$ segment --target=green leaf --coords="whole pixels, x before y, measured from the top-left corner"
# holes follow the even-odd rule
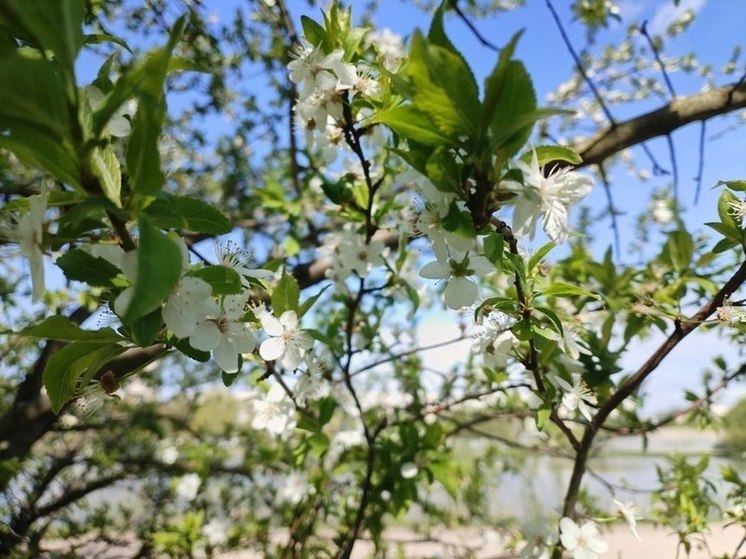
[[[677,272],[682,273],[688,269],[694,252],[694,244],[691,235],[685,230],[679,230],[669,233],[666,245],[673,267]]]
[[[218,295],[228,295],[241,293],[243,289],[240,276],[235,270],[219,265],[209,265],[200,269],[190,272],[190,276],[198,277],[208,283],[212,288],[213,294]]]
[[[134,54],[133,52],[126,42],[122,38],[104,33],[98,33],[94,34],[86,34],[84,37],[84,44],[92,44],[113,43],[127,50],[130,54]]]
[[[539,294],[549,297],[549,296],[560,297],[570,297],[574,296],[589,297],[600,300],[600,296],[578,286],[559,281],[554,281],[548,288],[539,291]]]
[[[158,308],[171,293],[180,279],[182,263],[182,257],[180,248],[173,240],[152,225],[144,215],[139,220],[140,243],[138,249],[138,274],[134,281],[131,301],[121,319],[127,325]]]
[[[725,185],[728,188],[734,191],[746,191],[746,180],[737,180],[733,181],[718,181],[717,186]]]
[[[119,162],[113,148],[110,144],[104,148],[94,148],[90,155],[90,168],[94,175],[98,178],[104,194],[107,198],[113,202],[117,207],[121,207],[121,171]]]
[[[426,175],[437,189],[442,192],[454,193],[460,191],[460,169],[454,158],[452,153],[446,148],[440,147],[433,150],[426,162]]]
[[[115,331],[110,328],[105,328],[98,330],[84,330],[65,316],[56,315],[47,318],[41,322],[21,330],[20,334],[26,336],[62,341],[81,341],[93,343],[109,343],[121,341],[123,340]]]
[[[175,208],[166,197],[160,196],[146,207],[144,211],[154,226],[164,229],[187,229],[187,221]]]
[[[36,42],[44,48],[53,51],[62,69],[72,75],[75,60],[84,40],[82,26],[85,13],[84,0],[3,0],[0,16],[9,18],[16,24],[32,35]]]
[[[183,196],[169,196],[166,199],[172,206],[176,212],[180,214],[186,221],[186,229],[193,232],[209,234],[210,235],[220,235],[228,233],[233,229],[230,220],[220,211],[210,204],[202,200],[196,198]]]
[[[546,255],[557,245],[550,241],[537,250],[530,258],[528,264],[528,268],[529,273],[533,272],[537,265],[541,263]]]
[[[378,112],[372,120],[373,123],[381,123],[390,127],[395,133],[404,138],[428,145],[446,145],[450,143],[450,139],[438,129],[434,122],[430,120],[426,114],[411,105],[403,105]]]
[[[328,44],[328,39],[326,31],[322,26],[312,19],[304,15],[305,16],[301,16],[301,23],[304,36],[308,43],[314,46],[319,46],[323,44]]]
[[[412,100],[417,109],[427,114],[441,132],[450,138],[455,139],[463,135],[473,137],[479,128],[480,112],[478,92],[469,85],[473,80],[473,76],[461,57],[444,48],[431,44],[417,31],[413,38],[407,72],[412,83]]]
[[[489,76],[485,79],[485,96],[482,110],[485,123],[489,124],[493,119],[498,104],[502,96],[505,85],[505,77],[514,52],[517,44],[523,32],[523,29],[513,36],[506,46],[502,49],[495,67]]]
[[[492,136],[490,142],[491,150],[504,149],[508,156],[515,154],[527,141],[534,123],[544,115],[537,110],[536,97],[531,79],[523,64],[517,61],[510,61],[503,76],[503,82],[494,112],[488,124]]]
[[[460,73],[462,77],[467,78],[463,86],[469,90],[469,96],[477,100],[479,93],[479,88],[476,80],[466,60],[463,56],[456,48],[447,36],[445,32],[444,23],[444,17],[447,5],[450,0],[444,0],[435,12],[428,34],[428,40],[432,44],[445,49],[460,59]]]
[[[166,104],[164,87],[172,51],[182,34],[185,24],[185,17],[181,17],[175,24],[171,32],[167,45],[148,56],[142,70],[142,78],[138,90],[138,109],[133,120],[126,157],[127,167],[133,191],[142,195],[151,195],[159,191],[165,182],[165,176],[161,168],[158,142],[166,112]]]
[[[304,301],[300,306],[298,312],[298,317],[299,319],[306,314],[319,298],[330,286],[326,285],[316,294],[309,298]]]
[[[705,225],[713,229],[727,238],[737,242],[741,241],[741,230],[735,227],[718,222],[706,222]]]
[[[61,268],[67,279],[84,282],[92,286],[103,287],[111,287],[113,280],[121,272],[116,266],[107,260],[99,257],[96,257],[81,249],[72,249],[58,258],[55,263]]]
[[[561,161],[569,163],[573,165],[578,165],[582,163],[582,158],[578,153],[571,149],[563,146],[553,145],[536,146],[534,149],[523,154],[520,158],[525,162],[530,164],[534,153],[536,154],[539,166],[542,167],[551,163]]]
[[[334,412],[337,407],[337,403],[333,396],[328,396],[323,398],[318,401],[319,413],[319,424],[322,426],[326,425],[332,419]]]
[[[495,265],[495,266],[500,267],[504,251],[505,242],[503,236],[498,233],[492,233],[484,239],[484,253],[487,259]]]
[[[536,424],[537,428],[541,431],[543,430],[546,423],[549,419],[551,415],[551,410],[545,407],[537,409]]]
[[[296,280],[291,276],[284,273],[280,280],[272,293],[271,301],[274,314],[279,317],[282,313],[289,310],[298,311],[300,289]]]
[[[173,346],[189,358],[198,362],[204,363],[210,361],[211,357],[211,353],[208,351],[197,350],[191,347],[186,339],[179,339]]]
[[[230,387],[235,381],[239,377],[239,373],[228,373],[224,371],[221,371],[221,375],[222,381],[225,387]]]
[[[719,197],[717,208],[719,217],[724,225],[740,230],[741,229],[740,225],[733,214],[732,211],[733,204],[737,202],[738,198],[729,190],[724,190]]]
[[[80,189],[80,179],[79,164],[71,133],[71,111],[67,103],[67,91],[54,66],[45,60],[33,57],[27,52],[15,51],[0,57],[0,105],[0,130],[5,131],[0,136],[0,146],[11,150],[22,160],[41,168],[64,183]]]
[[[135,320],[128,325],[127,330],[136,344],[143,347],[150,345],[154,342],[163,324],[163,321],[160,307],[153,311]]]
[[[442,221],[443,228],[447,231],[455,233],[466,238],[472,238],[476,237],[476,231],[471,214],[467,211],[462,211],[454,200],[449,207],[449,211]]]
[[[62,408],[75,394],[79,381],[92,378],[101,366],[126,349],[116,344],[105,344],[90,342],[75,341],[52,354],[47,363],[42,375],[42,380],[49,396],[53,412],[58,413]]]
[[[46,203],[47,207],[58,207],[76,204],[84,200],[78,193],[67,191],[59,191],[55,190],[47,193],[46,198]],[[9,201],[2,209],[3,212],[12,212],[25,213],[29,211],[30,205],[28,197],[20,197]]]

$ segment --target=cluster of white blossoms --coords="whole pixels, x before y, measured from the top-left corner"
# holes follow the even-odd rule
[[[350,276],[354,274],[362,278],[366,277],[373,268],[384,265],[387,249],[381,240],[372,240],[366,243],[364,237],[357,232],[354,224],[347,224],[341,232],[328,234],[319,250],[320,257],[330,259],[334,264],[325,271],[326,276],[339,284],[343,284]]]
[[[309,148],[317,147],[321,149],[327,162],[334,161],[336,148],[341,142],[343,134],[340,124],[343,120],[343,107],[342,100],[345,93],[350,97],[361,95],[371,98],[377,98],[381,92],[380,84],[373,75],[370,67],[362,63],[357,66],[345,61],[345,52],[340,49],[327,53],[322,52],[321,48],[301,44],[294,47],[291,52],[293,59],[288,65],[289,79],[299,86],[298,98],[295,107],[295,120],[297,125],[305,131],[306,143]]]
[[[258,344],[257,337],[260,332],[247,318],[250,296],[250,280],[267,280],[274,274],[267,270],[251,268],[251,256],[233,243],[216,243],[217,264],[237,272],[246,291],[238,294],[215,296],[210,284],[198,277],[190,275],[189,256],[185,243],[180,238],[175,240],[182,253],[181,279],[162,307],[162,317],[167,328],[177,338],[187,340],[191,348],[211,353],[217,365],[227,373],[235,373],[239,370],[241,357],[254,351]],[[300,327],[296,311],[286,311],[278,318],[264,310],[258,318],[264,332],[264,340],[259,346],[259,355],[267,361],[276,361],[289,371],[298,367],[306,351],[311,349],[314,340]],[[100,243],[86,247],[93,256],[104,258],[121,269],[132,285],[121,292],[113,302],[113,309],[120,317],[126,313],[134,292],[134,284],[138,275],[136,250],[125,252],[118,245]]]

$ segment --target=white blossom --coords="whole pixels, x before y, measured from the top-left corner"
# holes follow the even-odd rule
[[[456,310],[466,307],[474,303],[478,294],[478,287],[475,281],[469,277],[474,275],[482,276],[495,271],[494,266],[483,256],[466,255],[459,263],[453,259],[446,261],[438,260],[427,263],[420,271],[420,276],[427,279],[435,279],[446,280],[447,284],[444,293],[445,302],[449,308]]]
[[[252,423],[252,428],[259,430],[265,430],[271,433],[279,436],[293,430],[296,425],[294,404],[280,384],[274,384],[264,398],[253,400],[254,416]]]
[[[663,199],[658,199],[651,202],[650,207],[651,216],[654,222],[662,226],[668,225],[674,219],[674,214],[670,206],[670,201]]]
[[[228,531],[230,524],[227,519],[215,517],[202,526],[202,532],[208,544],[213,547],[219,546],[225,544],[228,540]]]
[[[285,503],[292,505],[297,505],[310,492],[311,488],[306,475],[298,472],[293,472],[282,481],[276,495],[278,502]]]
[[[539,166],[536,152],[534,150],[530,166],[521,160],[516,160],[513,165],[523,172],[523,184],[510,182],[513,187],[517,189],[519,196],[515,205],[513,217],[513,230],[516,235],[527,235],[533,240],[539,218],[542,219],[543,228],[548,237],[556,243],[563,242],[568,236],[568,213],[569,207],[584,198],[593,187],[593,180],[588,176],[579,174],[566,167],[552,170],[545,178],[543,168]]]
[[[567,517],[563,517],[560,521],[560,538],[562,545],[567,551],[572,553],[573,559],[597,559],[599,555],[605,553],[608,549],[608,545],[598,536],[598,529],[596,525],[593,521],[587,521],[582,526],[578,526],[573,520]]]
[[[167,327],[177,338],[186,338],[192,335],[198,324],[219,313],[219,306],[212,296],[212,287],[206,282],[200,278],[187,276],[182,279],[167,301],[162,311],[162,316]]]
[[[562,401],[563,406],[569,411],[573,412],[577,410],[590,422],[592,418],[593,408],[597,403],[597,398],[583,380],[579,374],[573,374],[572,377],[573,384],[571,385],[559,376],[554,377],[555,382],[563,392]]]
[[[195,473],[191,473],[183,476],[176,482],[175,490],[177,497],[185,501],[193,501],[196,497],[201,484],[201,479],[199,475]]]
[[[638,541],[641,539],[637,531],[637,521],[639,517],[639,509],[633,502],[625,503],[614,497],[613,501],[617,508],[620,514],[628,524],[632,533]]]
[[[197,324],[189,338],[190,345],[196,349],[203,351],[212,351],[214,359],[220,368],[227,373],[234,373],[238,371],[239,355],[253,351],[256,346],[256,340],[250,329],[240,320],[243,315],[249,294],[227,295],[222,299],[219,312]]]
[[[216,243],[215,248],[219,265],[233,270],[239,274],[243,286],[247,288],[252,286],[247,278],[266,279],[273,277],[273,272],[268,270],[251,268],[252,257],[249,252],[241,250],[235,243],[229,241],[224,243],[220,242]]]
[[[295,370],[303,359],[305,352],[313,346],[313,340],[309,334],[299,328],[298,319],[295,311],[289,310],[282,313],[279,319],[269,313],[264,314],[260,319],[263,329],[270,337],[262,342],[259,349],[260,356],[267,361],[278,360],[283,367],[289,370]]]

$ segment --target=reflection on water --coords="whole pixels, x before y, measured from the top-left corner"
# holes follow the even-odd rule
[[[641,438],[618,438],[603,445],[599,454],[590,459],[588,471],[585,476],[583,486],[602,509],[613,510],[611,493],[605,482],[613,485],[617,496],[625,501],[633,500],[645,514],[651,506],[650,493],[659,485],[656,472],[656,465],[667,469],[666,455],[676,453],[688,455],[693,463],[705,455],[710,455],[709,466],[705,474],[719,488],[718,501],[723,502],[728,488],[718,482],[722,465],[732,465],[739,471],[746,472],[746,464],[742,461],[712,454],[718,437],[714,434],[682,429],[674,429],[651,437],[647,451],[643,451]],[[526,519],[554,514],[559,511],[572,471],[573,464],[570,459],[542,455],[528,457],[521,465],[518,471],[502,474],[489,493],[490,512],[499,517],[511,516]]]

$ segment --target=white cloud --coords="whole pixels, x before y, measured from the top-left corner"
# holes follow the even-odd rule
[[[696,15],[705,5],[708,0],[681,0],[678,6],[674,5],[673,0],[664,0],[655,12],[648,27],[649,31],[654,35],[664,33],[670,24],[674,22],[681,14],[688,10],[693,11]]]

